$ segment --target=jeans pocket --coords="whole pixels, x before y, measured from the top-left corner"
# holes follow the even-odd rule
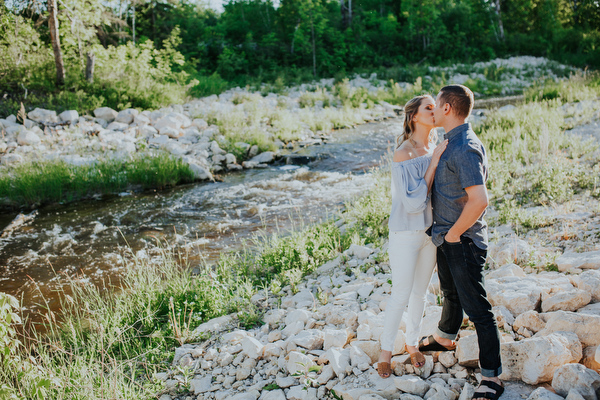
[[[471,242],[469,244],[469,248],[471,252],[471,254],[475,263],[484,266],[487,258],[487,250],[481,249],[475,244],[475,243]]]

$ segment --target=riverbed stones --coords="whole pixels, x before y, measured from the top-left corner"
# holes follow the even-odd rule
[[[72,124],[78,122],[79,118],[79,113],[75,110],[67,110],[58,115],[59,120],[64,122],[68,122]]]
[[[394,383],[396,387],[403,392],[411,394],[422,397],[427,393],[430,388],[430,384],[425,381],[419,377],[410,375],[406,375],[400,377],[394,378]]]
[[[268,151],[261,153],[251,158],[249,161],[253,163],[260,164],[266,164],[271,163],[274,159],[274,155],[275,153],[271,151]]]
[[[577,390],[585,400],[596,400],[600,394],[600,373],[587,368],[583,365],[574,363],[570,363],[561,366],[555,371],[552,382],[552,387],[558,395],[566,397],[571,390]]]
[[[582,348],[577,335],[571,332],[556,332],[543,337],[536,337],[515,342],[502,343],[501,348],[503,367],[503,372],[500,378],[504,380],[521,380],[529,384],[534,385],[551,380],[556,369],[565,364],[580,361],[582,354]]]

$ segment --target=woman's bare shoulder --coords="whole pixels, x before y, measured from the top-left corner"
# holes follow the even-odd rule
[[[393,160],[395,162],[400,162],[408,160],[412,158],[413,158],[412,153],[412,149],[410,149],[410,146],[407,146],[407,142],[404,142],[395,150]]]

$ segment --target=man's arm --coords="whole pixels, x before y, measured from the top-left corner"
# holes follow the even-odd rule
[[[468,199],[462,212],[459,218],[446,234],[445,239],[446,241],[451,243],[460,241],[460,236],[469,228],[473,225],[482,214],[488,205],[488,195],[485,185],[476,185],[465,188]]]

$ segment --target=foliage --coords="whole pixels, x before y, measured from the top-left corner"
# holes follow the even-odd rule
[[[33,206],[57,202],[69,202],[97,195],[116,193],[131,189],[137,189],[162,188],[193,181],[194,176],[188,165],[179,160],[165,154],[149,155],[137,155],[130,160],[120,161],[112,160],[102,161],[86,166],[73,166],[62,161],[38,162],[18,165],[8,173],[0,173],[0,198],[4,198],[7,205],[14,207]]]

